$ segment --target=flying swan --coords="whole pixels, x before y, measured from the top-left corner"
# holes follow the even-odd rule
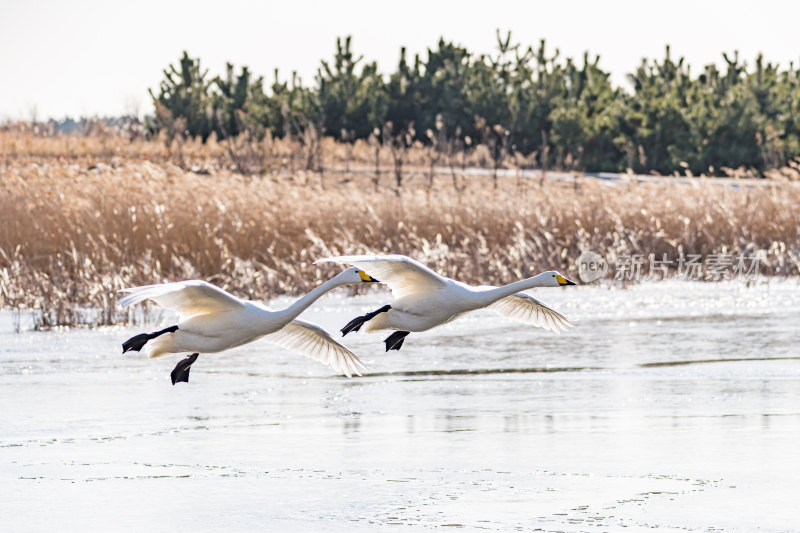
[[[147,345],[146,351],[151,359],[168,354],[191,352],[189,356],[179,362],[171,373],[172,383],[188,382],[190,367],[201,353],[216,353],[263,338],[269,342],[317,360],[350,377],[353,373],[360,375],[365,366],[356,355],[335,340],[318,325],[294,319],[325,293],[342,285],[378,281],[356,268],[349,268],[316,288],[284,310],[271,310],[259,302],[240,299],[219,288],[204,281],[195,280],[128,288],[120,291],[130,293],[118,302],[127,307],[151,299],[163,308],[177,312],[179,316],[178,323],[156,332],[136,335],[123,343],[123,354],[128,351],[139,351]]]
[[[411,332],[422,332],[455,319],[464,313],[483,308],[488,308],[504,316],[557,332],[573,326],[564,316],[527,294],[520,291],[537,287],[556,287],[576,284],[555,271],[547,271],[533,277],[500,287],[488,286],[470,286],[452,279],[441,276],[422,264],[408,257],[400,255],[363,255],[325,258],[317,261],[352,265],[377,278],[390,287],[395,302],[352,320],[341,331],[345,335],[352,331],[358,331],[366,323],[365,331],[395,330],[385,341],[386,351],[400,349],[406,336]]]

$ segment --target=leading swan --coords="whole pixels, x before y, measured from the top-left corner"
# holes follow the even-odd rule
[[[557,332],[573,325],[562,315],[531,296],[520,291],[537,287],[556,287],[576,284],[555,271],[547,271],[536,276],[500,287],[488,286],[471,286],[437,274],[424,265],[408,257],[400,255],[362,255],[332,257],[316,261],[352,265],[388,284],[396,301],[352,320],[341,331],[345,335],[352,331],[358,331],[366,323],[365,331],[396,330],[385,339],[386,351],[400,349],[406,336],[411,332],[421,332],[450,321],[467,312],[483,308],[488,308],[504,316]]]
[[[262,338],[272,343],[315,359],[350,377],[354,373],[360,375],[365,367],[358,357],[318,326],[295,318],[326,292],[342,285],[378,281],[356,268],[349,268],[316,288],[284,310],[274,311],[259,302],[240,299],[219,288],[204,281],[195,280],[129,288],[120,291],[130,293],[119,301],[120,305],[130,306],[149,299],[166,309],[176,312],[180,316],[177,324],[155,332],[139,334],[123,343],[123,352],[140,350],[145,347],[150,359],[167,354],[192,352],[189,356],[179,362],[171,373],[172,383],[188,382],[190,368],[200,353],[217,353]]]

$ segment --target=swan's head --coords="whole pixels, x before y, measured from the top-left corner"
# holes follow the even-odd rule
[[[547,271],[539,275],[543,278],[543,281],[547,284],[544,286],[549,286],[556,287],[561,286],[576,285],[576,283],[563,276],[559,272],[555,271]]]
[[[364,283],[379,282],[379,280],[373,278],[363,271],[355,267],[351,267],[339,274],[341,281],[348,284]]]

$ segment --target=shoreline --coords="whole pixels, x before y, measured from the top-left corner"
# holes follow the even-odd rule
[[[62,139],[29,138],[26,145],[0,145],[0,308],[38,308],[46,318],[42,327],[73,323],[76,306],[104,309],[99,324],[125,323],[132,319],[113,309],[118,288],[183,279],[205,279],[248,299],[305,292],[335,273],[333,266],[312,264],[320,257],[366,253],[397,253],[412,256],[445,275],[471,283],[502,285],[552,268],[578,280],[577,259],[587,249],[605,258],[611,278],[626,259],[643,274],[651,272],[650,260],[670,276],[692,259],[702,275],[733,267],[737,257],[757,258],[759,275],[795,276],[800,274],[800,234],[795,215],[800,196],[798,182],[763,179],[755,181],[709,178],[635,178],[602,175],[564,181],[574,173],[547,172],[545,181],[536,170],[523,179],[521,170],[494,183],[489,169],[453,179],[449,168],[431,173],[418,152],[405,162],[399,187],[395,175],[381,175],[377,185],[367,169],[364,152],[346,155],[336,143],[324,144],[325,159],[339,165],[347,158],[348,173],[291,170],[290,152],[281,161],[290,167],[278,167],[262,176],[244,176],[229,169],[220,145],[185,147],[184,168],[163,158],[164,145],[150,141],[124,144],[119,156],[111,143],[104,149],[97,138],[77,138],[78,148],[65,152]],[[62,156],[44,160],[31,155],[37,143]],[[185,166],[209,169],[208,174],[185,170]],[[154,159],[150,149],[163,151]],[[10,148],[18,157],[5,157]]]

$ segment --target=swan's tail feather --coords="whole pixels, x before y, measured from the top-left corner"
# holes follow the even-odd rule
[[[169,354],[178,352],[181,350],[176,349],[174,335],[164,335],[153,339],[146,344],[143,351],[146,353],[149,358],[157,358]]]

